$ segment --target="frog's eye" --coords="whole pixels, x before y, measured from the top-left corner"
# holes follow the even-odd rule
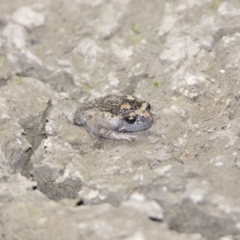
[[[146,110],[150,111],[151,109],[151,105],[149,103],[146,108]]]
[[[125,120],[128,124],[134,124],[136,121],[136,117],[130,116],[131,117],[126,117]]]

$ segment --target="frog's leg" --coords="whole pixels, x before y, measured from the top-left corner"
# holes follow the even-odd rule
[[[111,130],[106,130],[108,129],[101,128],[99,131],[99,136],[104,138],[118,140],[127,140],[131,142],[136,138],[136,136],[128,134],[126,134],[115,132]]]

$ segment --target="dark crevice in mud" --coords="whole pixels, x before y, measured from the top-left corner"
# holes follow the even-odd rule
[[[158,218],[153,217],[149,217],[150,220],[156,222],[163,222],[163,220]]]
[[[24,130],[23,134],[28,141],[31,145],[32,147],[26,150],[24,154],[25,158],[26,158],[24,166],[22,168],[21,174],[28,178],[32,177],[31,176],[31,173],[33,166],[32,167],[31,157],[35,151],[41,143],[44,138],[46,138],[45,129],[46,124],[47,122],[46,120],[51,110],[52,105],[50,100],[47,105],[47,107],[41,116],[34,117],[22,120],[20,120],[20,124],[21,126]]]
[[[30,177],[30,173],[29,169],[32,169],[32,165],[30,161],[30,159],[33,153],[33,149],[31,148],[27,149],[24,153],[25,160],[24,163],[25,163],[23,167],[22,165],[22,169],[21,174],[29,178]]]
[[[43,113],[42,116],[39,116],[27,119],[27,121],[25,118],[24,122],[20,122],[21,127],[24,129],[23,135],[25,135],[25,137],[31,144],[34,152],[36,150],[41,143],[42,139],[45,138],[46,134],[45,133],[45,127],[47,122],[46,119],[51,109],[51,101],[49,101],[47,107]],[[41,120],[38,119],[41,118]]]
[[[80,206],[85,205],[83,200],[81,198],[76,204],[75,206],[78,207]]]

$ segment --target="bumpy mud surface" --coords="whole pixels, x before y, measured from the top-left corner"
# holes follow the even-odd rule
[[[181,240],[240,240],[240,103],[240,2],[236,0],[223,1],[219,0],[178,0],[174,1],[154,0],[150,1],[138,0],[74,0],[70,1],[56,0],[9,0],[0,2],[0,214],[0,239],[72,239]],[[134,142],[93,139],[83,128],[73,125],[73,115],[81,103],[108,94],[131,94],[150,102],[155,115],[155,123],[149,130],[135,134],[138,138]]]

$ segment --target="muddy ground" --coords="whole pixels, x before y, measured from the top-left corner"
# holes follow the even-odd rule
[[[240,234],[240,108],[240,2],[236,0],[223,1],[219,0],[165,0],[69,0],[9,0],[0,2],[0,214],[0,239],[8,240],[69,239],[182,240],[240,240]],[[109,94],[132,94],[151,103],[155,118],[154,126],[146,131],[134,133],[137,137],[134,142],[93,139],[84,128],[73,125],[73,117],[76,109],[87,101]]]

